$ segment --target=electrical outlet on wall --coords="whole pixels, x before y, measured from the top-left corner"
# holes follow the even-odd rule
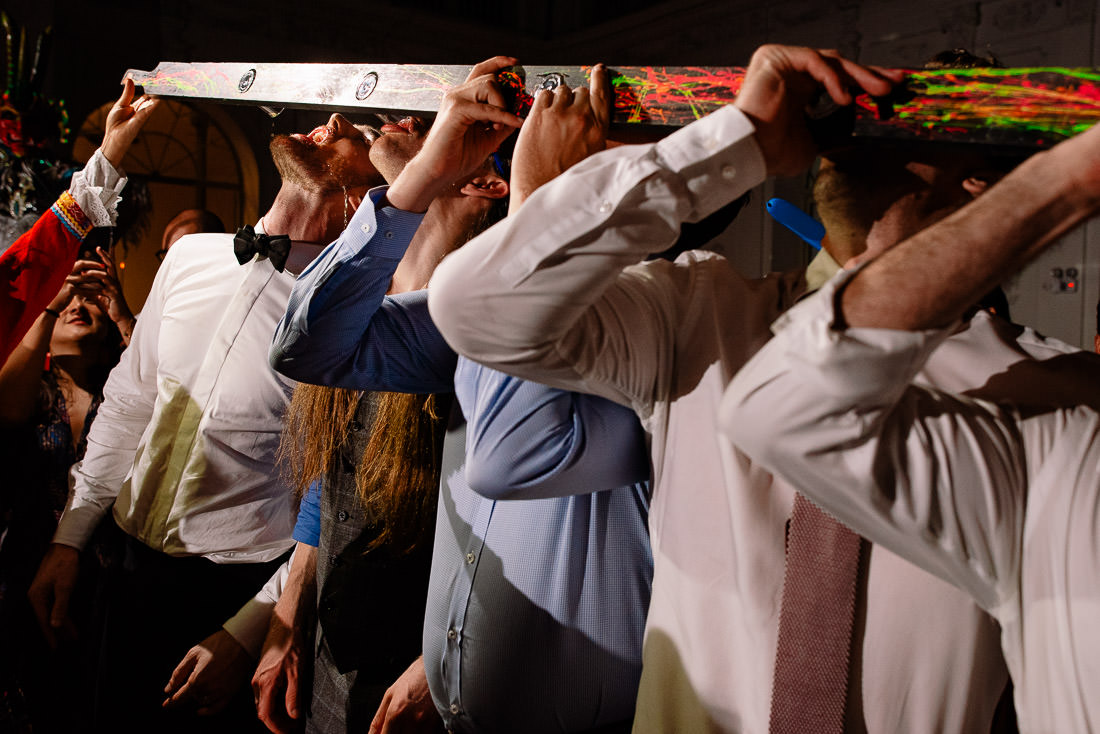
[[[1073,265],[1063,267],[1057,266],[1050,268],[1049,273],[1045,278],[1042,284],[1043,290],[1055,294],[1069,294],[1076,293],[1080,285],[1079,278],[1080,270],[1079,266]]]

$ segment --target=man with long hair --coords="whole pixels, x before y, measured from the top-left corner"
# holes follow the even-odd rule
[[[304,497],[295,536],[299,541],[290,568],[267,589],[268,598],[277,598],[253,686],[261,719],[274,731],[344,732],[365,730],[391,684],[419,654],[440,471],[440,449],[450,400],[440,396],[361,391],[303,384],[296,391],[289,410],[282,451],[288,473]],[[507,184],[484,156],[480,164],[464,173],[434,168],[423,181],[432,188],[419,202],[430,209],[427,214],[402,212],[382,188],[369,194],[372,206],[356,214],[336,248],[356,237],[379,241],[394,252],[405,247],[413,233],[420,243],[379,286],[393,294],[423,287],[440,256],[486,225],[507,195]],[[476,66],[467,83],[451,91],[434,127],[436,137],[451,135],[429,160],[439,163],[440,153],[462,152],[465,132],[476,137],[482,124],[518,125],[517,118],[476,101],[480,93],[500,101],[491,63]],[[371,160],[392,183],[423,145],[429,126],[416,117],[382,125],[383,136],[372,146]],[[430,707],[408,714],[438,727],[438,718]],[[415,218],[418,227],[391,227],[400,218]],[[325,272],[329,253],[309,272]],[[308,642],[316,628],[315,656]]]
[[[387,694],[371,731],[392,732],[403,720],[428,719],[433,705],[450,731],[607,732],[629,730],[640,668],[641,637],[649,595],[651,568],[647,531],[648,469],[640,424],[629,411],[606,401],[529,383],[459,360],[438,334],[426,310],[426,291],[386,296],[390,275],[399,278],[407,261],[434,264],[479,229],[446,214],[453,205],[446,196],[432,200],[420,193],[451,177],[432,172],[466,163],[476,176],[492,169],[486,158],[508,130],[474,129],[472,138],[450,133],[442,113],[420,152],[393,182],[385,197],[395,205],[428,212],[410,243],[362,238],[354,224],[300,281],[272,345],[273,364],[294,377],[348,387],[456,393],[468,424],[454,416],[446,445],[424,629],[423,659],[414,662]],[[485,68],[487,72],[514,60],[496,59]],[[501,105],[498,93],[489,92],[488,104]]]

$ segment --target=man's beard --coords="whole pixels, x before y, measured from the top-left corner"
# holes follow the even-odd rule
[[[333,155],[314,144],[301,141],[285,135],[278,135],[271,140],[270,147],[273,161],[282,179],[309,191],[321,192],[328,191],[338,191],[371,184],[373,182],[364,175],[353,173],[343,159]]]

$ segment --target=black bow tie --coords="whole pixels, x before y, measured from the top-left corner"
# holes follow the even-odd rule
[[[251,225],[245,225],[238,230],[234,238],[234,253],[240,264],[244,264],[250,261],[256,254],[269,258],[273,267],[279,272],[283,272],[291,246],[291,239],[285,235],[270,236],[263,234],[257,234]]]

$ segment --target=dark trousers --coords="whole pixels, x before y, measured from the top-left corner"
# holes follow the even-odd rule
[[[189,649],[213,633],[261,588],[287,556],[265,563],[243,564],[217,564],[199,557],[173,557],[151,549],[127,535],[122,565],[105,579],[107,607],[100,674],[96,686],[95,732],[199,732],[213,734],[224,732],[267,732],[257,719],[249,685],[243,685],[229,707],[218,715],[198,717],[192,710],[170,710],[162,708],[165,687],[173,670]]]

